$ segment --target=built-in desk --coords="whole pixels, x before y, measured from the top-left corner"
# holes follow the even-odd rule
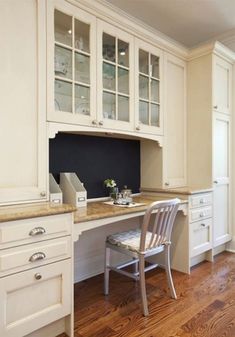
[[[95,202],[88,202],[87,207],[79,208],[74,214],[74,221],[75,225],[74,232],[74,240],[77,241],[79,236],[82,232],[102,226],[108,224],[139,216],[143,216],[147,208],[151,203],[155,201],[168,200],[173,199],[168,197],[164,198],[160,197],[143,196],[133,197],[133,201],[137,203],[143,203],[145,204],[140,206],[134,207],[122,207],[114,205],[106,205],[103,201]],[[187,212],[187,200],[181,200],[181,203],[179,209],[185,213]]]

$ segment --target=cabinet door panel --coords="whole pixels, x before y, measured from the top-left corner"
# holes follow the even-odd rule
[[[70,284],[71,274],[71,263],[69,259],[64,261],[55,263],[6,277],[0,278],[0,295],[1,299],[0,306],[0,335],[6,337],[22,337],[54,321],[71,313],[71,293],[72,285]]]
[[[45,84],[46,68],[45,23],[45,1],[29,0],[18,1],[0,1],[0,36],[1,44],[0,63],[2,64],[0,90],[1,94],[0,107],[0,144],[1,164],[0,187],[0,203],[12,203],[16,202],[46,199],[46,160],[47,156],[46,145],[46,125],[45,121],[46,107],[45,101],[46,97],[46,88]]]
[[[230,183],[230,121],[229,116],[219,113],[215,113],[214,122],[214,135],[213,166],[214,188],[214,224],[213,229],[214,235],[214,245],[215,247],[228,241],[231,239],[231,215],[230,204],[231,200]]]
[[[229,113],[231,112],[231,108],[232,102],[231,103],[232,95],[232,66],[231,64],[216,56],[214,58],[214,96],[213,101],[214,109],[218,112],[225,113]]]
[[[74,6],[63,0],[52,0],[47,2],[47,51],[48,71],[47,120],[57,122],[76,124],[91,126],[96,118],[96,31],[95,33],[96,18],[88,13]]]
[[[165,140],[166,138],[164,153],[164,187],[180,187],[186,185],[186,66],[184,62],[170,55],[166,55],[165,58],[165,91]]]

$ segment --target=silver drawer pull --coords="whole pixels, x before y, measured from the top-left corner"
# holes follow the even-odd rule
[[[201,222],[201,226],[204,227],[207,225],[203,223],[202,224]]]
[[[42,277],[43,276],[39,273],[36,273],[34,276],[36,280],[40,280]]]
[[[46,230],[42,227],[36,227],[32,229],[29,233],[30,237],[31,236],[41,235],[46,233]]]
[[[200,199],[200,204],[204,204],[205,203],[205,199],[201,198],[203,199]]]
[[[201,212],[200,215],[200,217],[204,217],[205,215],[205,213]]]
[[[30,263],[31,262],[34,262],[45,259],[46,257],[46,255],[42,252],[38,252],[34,254],[29,258]]]

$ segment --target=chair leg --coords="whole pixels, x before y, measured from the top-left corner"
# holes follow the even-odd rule
[[[170,263],[170,245],[166,245],[165,248],[165,268],[167,276],[168,284],[170,289],[171,297],[175,299],[177,299],[177,297],[174,286],[171,272]]]
[[[139,262],[139,270],[140,284],[141,296],[142,306],[143,314],[144,316],[148,316],[149,314],[147,300],[146,292],[145,277],[145,270],[144,272],[145,264],[145,260],[143,255],[140,255]]]
[[[104,294],[107,295],[109,294],[109,276],[110,268],[109,270],[110,260],[110,248],[106,247],[105,248],[105,264],[104,268],[105,266],[104,275]]]
[[[136,261],[133,265],[133,269],[134,273],[138,273],[139,269],[138,271],[138,259],[137,262]],[[133,260],[136,260],[136,258],[133,258]],[[138,279],[134,280],[134,282],[138,281],[136,280]]]

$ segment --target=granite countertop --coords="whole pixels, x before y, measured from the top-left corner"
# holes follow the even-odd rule
[[[170,194],[187,195],[191,195],[195,194],[212,192],[213,190],[213,188],[209,188],[193,187],[182,187],[180,188],[169,188],[165,189],[155,188],[142,188],[141,191],[144,192],[150,192]]]
[[[155,201],[166,200],[172,199],[173,198],[165,197],[167,198],[152,196],[140,196],[132,198],[135,203],[143,203],[145,204],[140,206],[134,207],[121,207],[113,205],[108,205],[101,201],[95,202],[88,202],[87,207],[83,207],[78,209],[74,214],[74,223],[78,223],[88,221],[101,219],[105,218],[118,216],[130,213],[140,212],[146,210],[149,204]],[[188,200],[181,200],[181,204],[187,204]]]
[[[6,206],[1,206],[0,209],[0,222],[4,222],[17,220],[30,218],[60,214],[72,212],[73,212],[77,209],[74,206],[66,204],[55,204],[47,202],[42,202],[44,203],[35,203],[25,204]]]

